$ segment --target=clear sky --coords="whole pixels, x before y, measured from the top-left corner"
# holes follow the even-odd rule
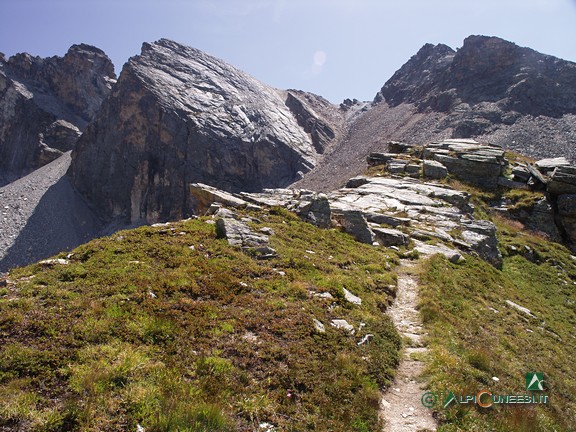
[[[387,79],[426,43],[443,43],[457,49],[466,36],[473,34],[497,36],[567,60],[576,61],[576,0],[157,0],[0,0],[0,51],[9,56],[23,51],[42,56],[63,55],[71,44],[83,42],[98,46],[110,56],[119,72],[128,57],[138,54],[143,41],[151,42],[164,37],[201,49],[230,63],[270,85],[280,88],[294,88],[315,92],[334,102],[340,102],[347,97],[370,101]]]

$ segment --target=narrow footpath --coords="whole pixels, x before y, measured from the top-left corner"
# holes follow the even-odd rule
[[[409,271],[415,264],[408,260],[402,260],[398,275],[397,295],[394,304],[389,308],[388,313],[404,340],[408,339],[410,342],[406,343],[402,351],[402,356],[395,380],[383,395],[381,402],[381,414],[385,422],[384,432],[436,431],[436,423],[432,415],[432,410],[424,407],[421,402],[425,384],[420,377],[424,368],[424,362],[417,360],[427,353],[427,348],[423,341],[423,329],[419,313],[416,308],[418,303],[418,281]]]

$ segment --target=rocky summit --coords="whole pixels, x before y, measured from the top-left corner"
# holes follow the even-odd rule
[[[82,131],[99,109],[101,102],[108,94],[116,78],[113,65],[104,52],[92,46],[81,44],[72,46],[64,57],[39,58],[25,53],[15,55],[7,59],[0,55],[0,185],[16,179],[52,161],[73,148]]]
[[[568,114],[576,114],[576,64],[536,52],[496,37],[470,36],[457,52],[446,45],[426,45],[387,82],[376,96],[375,101],[386,100],[392,107],[404,103],[414,103],[420,111],[431,110],[441,112],[462,111],[479,114],[466,125],[462,125],[458,133],[467,134],[466,128],[476,134],[484,132],[482,125],[489,123],[513,124],[519,115],[525,114],[558,117]],[[472,121],[476,120],[475,128]]]
[[[319,98],[297,92],[282,92],[269,87],[226,63],[197,50],[164,39],[155,43],[143,45],[141,55],[131,58],[124,67],[112,94],[105,102],[97,117],[80,140],[74,153],[70,173],[74,186],[94,207],[104,219],[118,218],[133,222],[141,220],[151,222],[163,219],[174,219],[193,212],[196,204],[187,194],[188,184],[197,182],[209,184],[229,191],[256,191],[266,187],[281,187],[290,184],[315,166],[319,154],[337,133],[316,109],[338,110]],[[318,102],[314,108],[310,99]]]

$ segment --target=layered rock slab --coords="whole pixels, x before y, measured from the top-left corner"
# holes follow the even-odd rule
[[[179,218],[194,212],[193,203],[188,199],[187,184],[203,183],[228,191],[258,191],[266,187],[284,187],[315,166],[318,153],[316,147],[322,147],[331,133],[323,127],[309,129],[310,134],[300,126],[299,121],[287,106],[284,94],[271,88],[224,62],[195,49],[163,39],[152,44],[144,43],[141,54],[130,59],[124,67],[114,91],[104,104],[99,114],[80,140],[74,154],[70,174],[74,185],[104,219],[144,220],[148,222]],[[314,110],[305,110],[308,123]],[[305,104],[305,98],[298,98],[299,104]]]

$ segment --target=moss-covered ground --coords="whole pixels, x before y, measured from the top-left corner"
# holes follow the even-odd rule
[[[398,259],[384,249],[361,244],[338,230],[320,230],[281,209],[252,213],[254,228],[272,227],[271,243],[279,257],[261,261],[215,237],[214,225],[202,218],[160,227],[143,227],[92,241],[59,258],[68,259],[70,264],[32,265],[11,271],[9,284],[0,290],[0,429],[50,431],[135,431],[139,425],[147,431],[238,431],[267,430],[266,422],[278,431],[377,431],[381,426],[378,416],[380,389],[388,383],[398,362],[399,336],[385,313],[394,293],[395,279],[392,270]],[[355,327],[355,334],[330,326],[331,319],[345,319]],[[344,299],[344,287],[362,299],[360,307]],[[325,334],[314,330],[314,318],[325,324]],[[358,344],[367,333],[374,335],[367,344]],[[332,300],[315,295],[330,292]]]
[[[420,269],[421,291],[421,312],[430,337],[430,352],[427,371],[430,390],[438,395],[436,407],[440,421],[439,431],[573,431],[576,424],[576,264],[576,258],[564,247],[522,230],[519,224],[496,217],[504,260],[503,270],[499,271],[482,261],[469,257],[464,264],[454,265],[438,255],[422,264]],[[522,395],[549,396],[548,404],[535,405],[523,404],[495,405],[485,408],[472,404],[466,405],[452,403],[446,410],[442,406],[450,391],[457,395],[476,395],[481,390],[487,390],[494,395]],[[526,391],[526,372],[543,372],[545,380],[545,392]],[[507,300],[529,309],[531,316],[511,306]],[[485,395],[482,404],[490,402]]]

